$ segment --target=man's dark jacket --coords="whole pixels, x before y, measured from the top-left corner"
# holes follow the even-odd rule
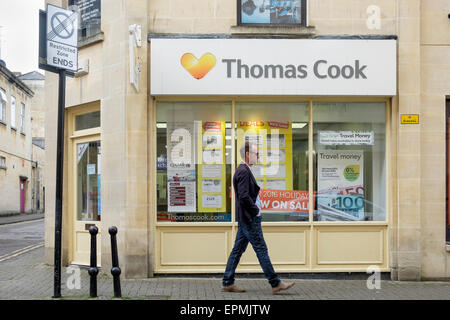
[[[233,179],[233,185],[235,193],[236,201],[236,220],[246,223],[250,223],[253,218],[259,213],[259,209],[255,204],[260,188],[257,183],[250,169],[247,164],[243,163],[242,162],[235,172]]]

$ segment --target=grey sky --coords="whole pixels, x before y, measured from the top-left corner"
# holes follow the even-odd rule
[[[18,71],[24,73],[34,71],[45,72],[38,68],[38,40],[39,18],[38,20],[39,9],[45,9],[45,0],[0,0],[0,15],[1,55],[1,59],[5,61],[8,69],[12,71]]]

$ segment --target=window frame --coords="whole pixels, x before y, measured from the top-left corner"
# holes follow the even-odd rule
[[[446,225],[446,243],[450,245],[450,202],[449,204],[450,198],[450,184],[449,186],[450,181],[449,177],[450,171],[450,99],[447,99],[446,102],[446,208],[445,213],[446,219],[445,217]]]
[[[282,23],[243,23],[242,20],[242,7],[241,9],[242,0],[236,0],[237,2],[237,25],[240,26],[262,27],[278,26],[288,26],[307,27],[307,12],[308,14],[307,5],[308,4],[307,0],[300,0],[301,4],[301,23],[284,24]]]
[[[6,166],[6,157],[2,156],[0,156],[0,169],[4,169],[8,168]],[[3,165],[2,163],[3,161]]]

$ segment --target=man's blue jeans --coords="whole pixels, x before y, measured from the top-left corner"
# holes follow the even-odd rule
[[[234,284],[235,270],[239,262],[242,255],[245,251],[249,242],[251,243],[266,277],[272,287],[279,286],[280,280],[274,270],[268,254],[267,247],[263,237],[261,222],[261,216],[253,218],[250,224],[245,223],[238,221],[238,231],[236,237],[234,246],[228,260],[222,283],[225,286],[229,286]]]

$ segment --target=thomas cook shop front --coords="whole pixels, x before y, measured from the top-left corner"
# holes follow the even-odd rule
[[[264,234],[276,272],[366,272],[368,267],[375,266],[382,272],[389,272],[389,232],[391,216],[390,181],[390,101],[396,94],[396,40],[311,39],[244,39],[210,38],[206,39],[152,38],[150,42],[150,110],[149,176],[150,212],[153,228],[154,273],[223,273],[237,231],[232,176],[242,160],[238,151],[246,140],[257,144],[259,149],[258,163],[251,168],[260,188]],[[262,271],[250,245],[241,260],[237,272],[258,272]]]

